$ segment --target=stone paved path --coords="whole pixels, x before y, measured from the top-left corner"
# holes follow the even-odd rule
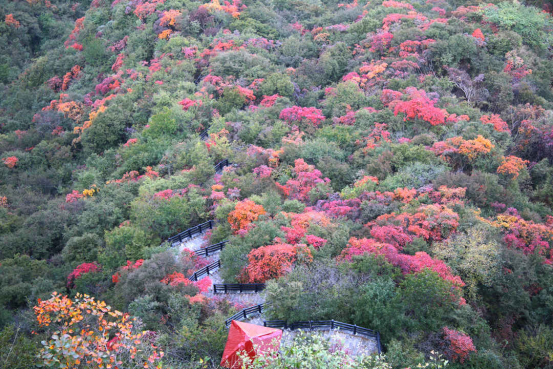
[[[207,246],[207,242],[204,240],[203,235],[199,235],[191,239],[189,239],[183,242],[178,246],[179,248],[179,254],[186,248],[190,250],[194,251],[198,250],[202,248],[202,246]]]
[[[341,347],[351,356],[356,356],[376,354],[378,353],[377,344],[376,340],[368,337],[353,334],[346,332],[341,332],[338,330],[323,329],[307,330],[293,330],[283,329],[283,334],[281,342],[282,347],[289,347],[292,343],[297,334],[301,331],[305,334],[319,334],[324,338],[329,340],[331,346],[337,348]],[[242,320],[251,324],[262,325],[266,318],[262,315],[253,315],[250,319]]]

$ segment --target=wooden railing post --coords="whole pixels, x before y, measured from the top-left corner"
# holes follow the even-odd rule
[[[358,326],[354,325],[354,329],[353,334],[356,335],[357,331],[357,327]]]

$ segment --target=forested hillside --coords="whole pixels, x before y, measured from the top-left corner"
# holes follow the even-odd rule
[[[553,368],[553,26],[551,1],[393,0],[344,3],[332,0],[100,0],[73,2],[58,0],[0,0],[0,368],[30,368],[41,365],[59,368],[218,368],[228,332],[224,321],[245,306],[210,292],[211,278],[192,281],[186,277],[208,264],[208,259],[171,245],[168,238],[200,223],[215,220],[213,228],[201,236],[207,246],[228,240],[220,255],[220,277],[227,283],[264,283],[268,318],[293,321],[334,319],[380,332],[385,357],[352,360],[343,351],[316,341],[298,342],[297,358],[309,368]],[[284,368],[291,364],[273,362],[268,368]],[[230,163],[220,170],[214,166],[225,159]]]

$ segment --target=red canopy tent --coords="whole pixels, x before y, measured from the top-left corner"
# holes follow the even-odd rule
[[[238,369],[242,366],[242,362],[238,356],[239,352],[242,356],[244,352],[252,359],[264,353],[279,349],[282,334],[282,330],[273,328],[266,327],[238,321],[232,321],[226,345],[220,365],[227,368]]]

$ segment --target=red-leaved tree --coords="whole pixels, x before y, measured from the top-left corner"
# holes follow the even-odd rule
[[[321,110],[313,107],[304,107],[294,106],[292,107],[283,109],[280,114],[279,118],[285,121],[290,124],[294,123],[298,123],[305,122],[313,127],[317,127],[325,118]]]
[[[434,259],[424,252],[418,252],[413,255],[402,254],[392,245],[385,243],[377,242],[376,240],[367,238],[359,239],[351,237],[347,247],[337,259],[351,261],[354,256],[366,254],[383,255],[391,264],[400,268],[404,274],[417,273],[427,269],[434,271],[443,279],[450,282],[457,288],[465,286],[465,284],[459,276],[453,275],[450,268],[442,260]]]
[[[291,179],[287,181],[286,185],[281,185],[277,182],[276,184],[279,189],[288,198],[306,202],[309,201],[309,192],[320,183],[328,183],[331,181],[327,178],[321,179],[322,173],[312,165],[308,165],[302,158],[295,160],[295,166],[294,171],[296,175],[296,179]]]
[[[406,91],[410,98],[408,101],[396,101],[394,105],[394,115],[401,113],[405,114],[404,120],[420,119],[429,123],[433,126],[441,125],[445,124],[447,112],[443,109],[440,109],[434,106],[434,101],[429,98],[424,90],[418,90],[414,87],[407,87]]]
[[[288,244],[280,243],[261,247],[251,251],[248,255],[248,265],[242,271],[238,278],[241,283],[263,283],[269,280],[278,278],[290,271],[294,263],[299,260],[303,262],[311,262],[313,258],[309,249],[304,245],[299,245],[295,246]]]

